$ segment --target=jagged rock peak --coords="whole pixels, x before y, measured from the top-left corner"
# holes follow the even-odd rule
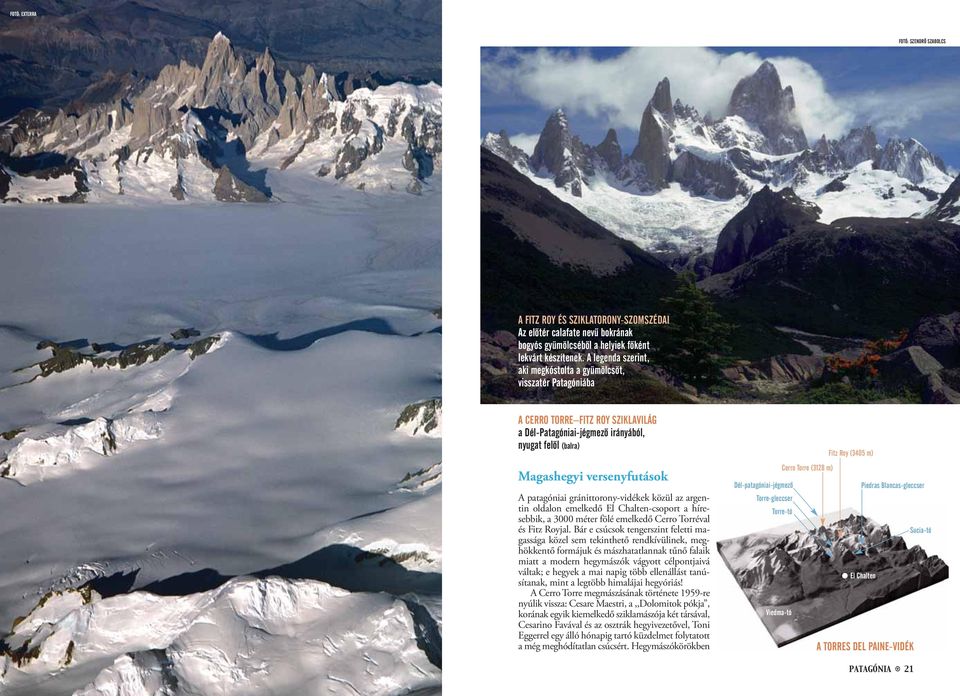
[[[820,138],[814,147],[814,151],[824,156],[829,155],[831,151],[831,147],[830,143],[827,139],[825,134],[822,134]]]
[[[782,87],[779,75],[772,63],[765,60],[752,75],[742,78],[733,90],[728,109],[729,114],[739,116],[758,127],[768,140],[768,149],[771,154],[786,154],[803,150],[807,147],[807,141],[795,110],[796,106],[792,86]]]
[[[221,32],[218,32],[210,42],[207,48],[205,63],[213,56],[218,56],[230,54],[235,56],[235,50],[229,38]]]
[[[851,167],[868,160],[877,164],[880,154],[880,148],[876,134],[871,126],[867,125],[861,128],[854,128],[841,138],[838,144],[845,165]]]
[[[209,45],[201,70],[201,75],[207,80],[214,78],[219,78],[226,75],[241,75],[246,72],[246,66],[244,62],[236,53],[229,39],[219,31]]]
[[[544,168],[552,173],[557,174],[563,166],[565,159],[572,153],[573,139],[569,129],[569,124],[562,108],[557,107],[549,116],[542,130],[532,155],[531,162],[535,169]]]
[[[946,173],[946,165],[940,157],[932,153],[921,143],[915,139],[911,138],[904,140],[896,138],[890,138],[880,153],[876,165],[880,169],[894,172],[915,184],[921,184],[930,172],[937,170]]]
[[[266,47],[263,53],[260,57],[257,63],[257,67],[262,71],[269,74],[272,74],[276,68],[276,64],[268,46]]]
[[[698,111],[694,106],[685,104],[677,97],[673,105],[673,110],[676,117],[683,119],[692,119],[698,121],[706,121],[700,115]]]
[[[616,172],[620,167],[622,163],[622,150],[615,129],[610,128],[602,142],[595,148],[597,153],[611,171]]]
[[[868,124],[860,128],[854,128],[850,130],[848,134],[843,137],[842,140],[856,140],[866,144],[876,146],[878,142],[876,134],[872,126]]]
[[[619,147],[618,137],[615,128],[609,128],[603,140],[600,145],[601,147],[605,144],[614,144]]]
[[[571,133],[566,116],[561,108],[557,108],[547,120],[530,159],[530,164],[534,171],[543,169],[554,175],[554,182],[559,187],[569,186],[572,193],[577,196],[581,195],[583,181],[585,177],[593,174],[592,168],[589,162],[588,148],[581,142],[579,138]]]
[[[667,187],[670,178],[669,133],[670,125],[654,106],[652,99],[643,112],[637,144],[630,156],[634,160],[643,165],[647,181],[651,186],[660,189]]]
[[[305,69],[302,79],[303,86],[313,89],[318,82],[318,78],[312,64],[308,64]]]
[[[785,106],[793,107],[792,94],[792,89],[788,92],[782,87],[779,75],[774,65],[765,60],[754,73],[739,80],[733,91],[728,111],[732,114],[739,115],[749,120],[754,119],[758,121],[769,114],[779,112]]]
[[[657,85],[650,103],[656,109],[662,114],[671,119],[673,115],[673,103],[671,99],[670,83],[668,78],[664,77]]]

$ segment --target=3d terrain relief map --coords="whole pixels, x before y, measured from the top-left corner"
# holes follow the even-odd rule
[[[847,619],[947,579],[949,568],[938,556],[929,556],[918,544],[909,548],[903,536],[892,535],[889,528],[854,512],[845,511],[842,516],[811,531],[787,527],[758,532],[719,542],[717,546],[721,556],[777,645],[782,646]]]

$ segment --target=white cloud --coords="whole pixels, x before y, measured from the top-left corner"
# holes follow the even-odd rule
[[[960,133],[956,127],[956,114],[960,113],[960,79],[918,82],[913,84],[851,94],[844,99],[848,107],[859,115],[859,120],[872,124],[875,128],[905,135],[904,129],[922,122],[925,132],[945,140],[956,141]]]
[[[514,135],[509,135],[509,137],[511,144],[519,148],[529,155],[532,155],[539,137],[538,133],[531,134],[527,133],[519,133]]]
[[[705,48],[632,48],[613,58],[599,61],[584,51],[547,51],[520,52],[506,49],[490,54],[483,67],[484,84],[489,89],[501,92],[519,91],[548,109],[560,105],[572,112],[605,119],[611,126],[637,128],[643,111],[658,81],[666,76],[670,79],[672,96],[718,118],[725,114],[732,91],[738,80],[754,72],[764,58],[750,51],[725,55]],[[838,137],[854,124],[854,113],[850,108],[839,103],[828,94],[822,77],[808,63],[792,57],[769,57],[770,61],[777,67],[782,83],[793,87],[800,121],[809,138],[817,138],[823,132],[829,137]]]

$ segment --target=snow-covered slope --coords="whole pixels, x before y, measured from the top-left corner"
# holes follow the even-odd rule
[[[10,667],[0,681],[3,694],[128,693],[116,686],[162,676],[165,664],[198,693],[212,693],[214,680],[228,693],[349,693],[348,681],[365,693],[394,693],[436,685],[439,675],[421,641],[441,629],[440,440],[396,431],[403,410],[440,394],[440,178],[415,197],[402,191],[372,195],[301,174],[294,165],[270,170],[267,180],[282,205],[240,206],[214,201],[177,205],[8,206],[3,209],[5,252],[0,258],[0,283],[6,308],[0,334],[0,454],[16,475],[0,481],[0,535],[5,562],[0,573],[0,633],[34,609],[46,594],[127,577],[128,587],[30,630],[43,649],[41,662]],[[339,573],[331,578],[288,574],[281,580],[230,579],[214,588],[156,598],[140,588],[208,568],[229,577],[288,567],[315,554]],[[121,640],[126,609],[145,626],[168,627],[171,650],[161,657],[156,635],[106,643],[96,627]],[[249,587],[264,595],[270,612],[294,600],[298,616],[276,615],[264,633],[244,603]],[[188,346],[216,335],[221,339],[193,357]],[[23,645],[9,637],[3,651]],[[70,639],[75,657],[64,666]]]
[[[78,675],[97,672],[91,681],[74,692],[80,696],[150,696],[194,693],[212,695],[273,693],[279,695],[358,694],[385,695],[439,684],[440,673],[417,644],[414,619],[406,603],[383,593],[353,593],[320,581],[238,578],[210,591],[182,596],[159,596],[143,591],[102,599],[95,591],[56,593],[22,620],[7,641],[14,656],[4,656],[0,679],[13,691],[35,674],[77,671]],[[105,659],[113,662],[96,672]],[[62,684],[74,687],[66,678]]]

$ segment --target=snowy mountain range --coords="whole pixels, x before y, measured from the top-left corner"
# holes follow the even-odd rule
[[[442,432],[440,369],[439,191],[385,196],[329,187],[338,195],[296,199],[277,205],[189,204],[139,205],[4,205],[5,253],[0,260],[7,310],[0,331],[0,506],[9,513],[1,530],[6,564],[0,575],[0,692],[7,694],[273,694],[433,693],[440,685]]]
[[[560,107],[549,116],[531,155],[511,143],[507,132],[486,134],[482,145],[601,224],[649,251],[670,255],[710,250],[722,226],[745,205],[750,196],[767,185],[776,190],[790,186],[800,198],[821,207],[823,223],[849,216],[904,217],[924,215],[950,185],[954,175],[941,159],[915,139],[890,138],[882,146],[871,125],[855,128],[839,139],[818,138],[812,145],[800,122],[792,87],[783,86],[775,66],[766,60],[753,74],[743,77],[732,91],[726,115],[718,119],[701,115],[696,108],[672,97],[668,77],[661,81],[639,119],[639,138],[630,153],[624,151],[613,128],[596,147],[585,143],[573,132],[568,117]]]
[[[352,84],[290,60],[290,43],[250,55],[251,34],[237,34],[243,50],[209,24],[202,52],[176,51],[161,71],[150,66],[164,39],[133,24],[96,42],[97,60],[109,63],[116,45],[157,44],[139,76],[94,82],[82,98],[58,109],[26,109],[0,125],[0,214],[5,251],[0,256],[0,290],[5,308],[0,333],[0,500],[4,566],[0,573],[0,693],[36,696],[60,694],[355,694],[440,693],[442,652],[441,441],[441,87],[435,83]],[[328,6],[324,31],[377,14],[373,37],[395,34],[379,55],[385,57],[416,35],[388,19],[426,1],[399,8],[378,0],[358,8],[316,2],[294,16],[307,17]],[[70,44],[45,52],[79,72]],[[54,43],[73,25],[46,19]],[[125,3],[129,16],[169,17]],[[240,15],[254,6],[242,1],[220,8]],[[51,85],[58,105],[72,97]],[[17,97],[0,88],[7,107]]]
[[[254,62],[242,58],[226,36],[219,32],[211,41],[201,66],[182,62],[164,67],[155,80],[134,83],[114,98],[79,112],[27,109],[0,125],[0,199],[6,202],[82,202],[117,201],[117,196],[156,200],[265,201],[273,197],[271,182],[284,171],[328,179],[357,188],[402,189],[418,194],[441,165],[441,87],[434,83],[418,86],[405,83],[357,89],[345,95],[335,87],[333,78],[308,66],[300,77],[279,69],[268,47]]]

